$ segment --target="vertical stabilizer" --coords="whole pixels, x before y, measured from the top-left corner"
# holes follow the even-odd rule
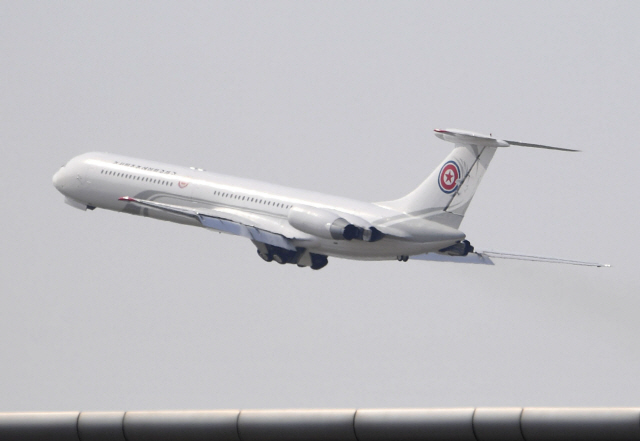
[[[493,138],[464,131],[449,129],[451,130],[436,130],[436,136],[455,143],[455,148],[449,155],[431,174],[420,186],[407,195],[397,200],[377,203],[381,205],[417,217],[426,218],[451,227],[458,228],[481,180],[498,146],[509,146],[502,141]]]

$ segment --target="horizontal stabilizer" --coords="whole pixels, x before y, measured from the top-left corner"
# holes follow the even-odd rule
[[[521,146],[528,147],[546,149],[562,151],[575,152],[581,152],[581,150],[568,149],[564,148],[550,146],[535,144],[527,143],[516,141],[505,141],[510,145]]]
[[[434,129],[435,136],[443,140],[460,145],[471,145],[497,147],[507,147],[510,145],[505,141],[494,138],[490,135],[486,135],[458,129]]]
[[[436,136],[441,139],[461,145],[470,145],[498,147],[520,146],[554,150],[572,152],[580,152],[580,150],[569,149],[551,146],[516,141],[504,140],[495,138],[490,135],[486,135],[458,129],[435,129],[434,131]]]

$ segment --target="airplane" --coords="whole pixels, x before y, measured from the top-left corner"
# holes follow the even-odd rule
[[[512,146],[521,146],[572,152],[576,150],[498,139],[494,137],[457,129],[435,129],[435,135],[440,139],[454,143],[454,149],[445,159],[415,190],[396,200],[371,203],[208,172],[200,168],[179,166],[114,154],[93,152],[74,157],[53,176],[53,184],[65,197],[65,203],[82,210],[100,208],[205,228],[250,239],[256,247],[258,255],[265,261],[296,265],[317,270],[326,266],[330,257],[360,260],[396,260],[405,262],[411,259],[494,265],[492,258],[518,259],[589,266],[609,266],[597,263],[490,251],[476,251],[459,227],[478,186],[497,149]]]

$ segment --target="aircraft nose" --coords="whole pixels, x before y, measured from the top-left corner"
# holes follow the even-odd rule
[[[60,172],[63,170],[61,169],[59,170],[53,174],[53,186],[60,190],[60,186],[62,185],[60,181]]]
[[[64,167],[61,167],[53,176],[52,181],[54,186],[58,191],[62,191],[64,187],[63,176],[64,171]]]

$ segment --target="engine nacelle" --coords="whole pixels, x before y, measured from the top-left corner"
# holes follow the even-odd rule
[[[349,240],[361,238],[363,234],[363,229],[352,224],[334,212],[314,207],[297,205],[291,208],[289,212],[288,219],[289,223],[295,228],[306,233],[327,239],[340,240]]]

